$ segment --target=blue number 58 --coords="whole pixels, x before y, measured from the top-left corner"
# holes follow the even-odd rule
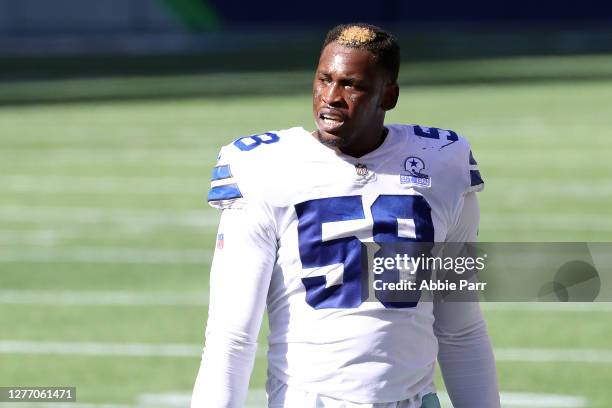
[[[341,284],[328,286],[326,276],[314,276],[301,278],[306,290],[306,302],[315,309],[330,308],[357,308],[368,296],[367,275],[362,272],[362,243],[356,236],[351,236],[324,241],[322,237],[323,223],[365,219],[362,196],[357,195],[316,199],[297,204],[299,251],[303,268],[317,268],[342,263],[344,270]],[[406,242],[434,242],[434,229],[431,217],[431,208],[424,197],[416,195],[380,195],[371,206],[373,221],[372,232],[375,243]],[[419,299],[408,302],[388,302],[383,291],[376,291],[377,298],[387,307],[402,308],[415,307]],[[398,281],[398,273],[390,272],[382,279],[394,281]],[[400,224],[408,225],[410,234],[400,233]]]

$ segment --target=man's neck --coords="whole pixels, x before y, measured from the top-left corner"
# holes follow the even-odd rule
[[[344,154],[352,157],[359,158],[375,150],[381,146],[384,142],[388,134],[388,129],[385,127],[383,127],[379,134],[378,138],[371,140],[366,139],[368,143],[365,143],[357,145],[346,146],[338,147],[337,150]]]

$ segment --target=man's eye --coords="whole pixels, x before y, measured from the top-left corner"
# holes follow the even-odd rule
[[[345,85],[345,88],[352,91],[357,92],[364,92],[365,90],[365,89],[362,85],[354,83],[350,83]]]
[[[329,78],[325,77],[321,77],[320,76],[319,81],[324,84],[328,84],[332,81]]]

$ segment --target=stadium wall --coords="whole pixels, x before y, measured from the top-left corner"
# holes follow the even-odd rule
[[[325,28],[339,22],[364,21],[377,23],[426,45],[421,51],[428,53],[424,58],[458,55],[465,52],[465,44],[483,48],[485,56],[493,49],[502,55],[537,53],[612,52],[612,3],[584,0],[579,3],[567,2],[513,0],[457,2],[453,0],[441,0],[435,3],[392,0],[376,2],[361,0],[326,2],[324,14],[309,1],[290,2],[278,0],[249,2],[238,0],[0,0],[0,57],[26,57],[39,56],[208,54],[218,52],[240,52],[245,49],[279,49],[280,45],[316,47]]]

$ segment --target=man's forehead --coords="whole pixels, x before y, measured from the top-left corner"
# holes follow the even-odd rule
[[[375,59],[374,55],[365,49],[350,47],[345,46],[336,42],[332,42],[325,47],[321,54],[319,64],[319,68],[338,68],[342,67],[344,69],[350,67],[361,70],[373,68],[375,67]]]

